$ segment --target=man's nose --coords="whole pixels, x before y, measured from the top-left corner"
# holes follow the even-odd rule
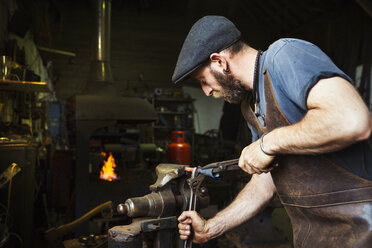
[[[213,91],[213,89],[207,85],[202,85],[202,87],[201,85],[202,89],[206,96],[211,96]]]

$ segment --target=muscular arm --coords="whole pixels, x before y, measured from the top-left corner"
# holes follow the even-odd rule
[[[192,224],[194,231],[194,242],[200,243],[208,241],[239,225],[257,214],[269,201],[273,196],[276,190],[270,173],[258,175],[258,174],[253,175],[251,180],[243,189],[232,203],[227,207],[221,211],[214,217],[204,222],[196,213],[191,211],[182,213],[179,219],[181,222],[179,226],[181,237],[182,239],[186,239],[190,234],[190,228],[189,224]]]
[[[321,80],[309,91],[307,100],[308,112],[301,121],[293,125],[288,126],[275,129],[269,133],[264,138],[264,147],[269,153],[278,154],[294,153],[297,154],[313,154],[330,152],[342,149],[354,143],[369,138],[371,131],[371,116],[366,106],[361,98],[352,85],[351,85],[344,79],[340,77],[335,77]]]
[[[251,180],[243,189],[236,198],[230,205],[220,212],[213,218],[208,220],[206,224],[206,229],[208,234],[211,239],[241,224],[256,215],[270,200],[273,196],[276,190],[273,182],[270,173],[265,174],[257,175],[258,174],[253,175]]]

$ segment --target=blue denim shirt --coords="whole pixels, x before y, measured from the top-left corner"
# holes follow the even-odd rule
[[[295,39],[280,39],[274,43],[262,54],[260,62],[259,93],[260,101],[258,105],[258,109],[261,114],[258,118],[262,125],[265,125],[264,118],[266,110],[266,106],[264,92],[264,77],[263,72],[265,67],[270,77],[274,93],[279,106],[289,121],[293,124],[299,122],[304,116],[308,110],[306,102],[309,90],[321,79],[339,76],[344,78],[351,83],[352,79],[339,69],[325,53],[319,48],[313,44],[306,41]],[[327,154],[328,158],[337,163],[349,171],[357,175],[367,179],[372,180],[372,153],[367,142],[361,142],[341,151]],[[249,125],[252,132],[253,142],[259,138],[255,130]]]

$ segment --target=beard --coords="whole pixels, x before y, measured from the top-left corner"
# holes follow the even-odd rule
[[[235,104],[241,103],[243,100],[247,98],[249,93],[247,89],[245,89],[240,80],[235,79],[233,76],[228,74],[226,75],[222,73],[212,70],[211,71],[212,73],[219,84],[222,88],[222,91],[216,92],[214,92],[213,96],[218,97],[224,97],[225,100],[230,103]]]

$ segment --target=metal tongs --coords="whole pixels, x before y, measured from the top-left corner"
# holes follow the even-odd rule
[[[191,176],[187,181],[188,184],[190,189],[190,198],[189,202],[188,211],[195,211],[196,209],[197,197],[197,193],[202,182],[205,176],[202,174],[197,173],[197,167],[194,168],[190,167],[186,167],[185,170],[187,171],[191,171]],[[192,238],[190,238],[184,241],[184,248],[191,248],[192,246]]]
[[[201,184],[205,177],[206,176],[216,179],[220,179],[220,172],[240,169],[238,166],[238,159],[234,159],[232,160],[218,162],[209,164],[203,167],[185,167],[185,172],[191,172],[191,175],[187,182],[190,188],[190,198],[189,202],[188,211],[195,211],[196,209],[197,197],[197,193],[199,190]],[[184,241],[184,248],[192,248],[192,238]]]

